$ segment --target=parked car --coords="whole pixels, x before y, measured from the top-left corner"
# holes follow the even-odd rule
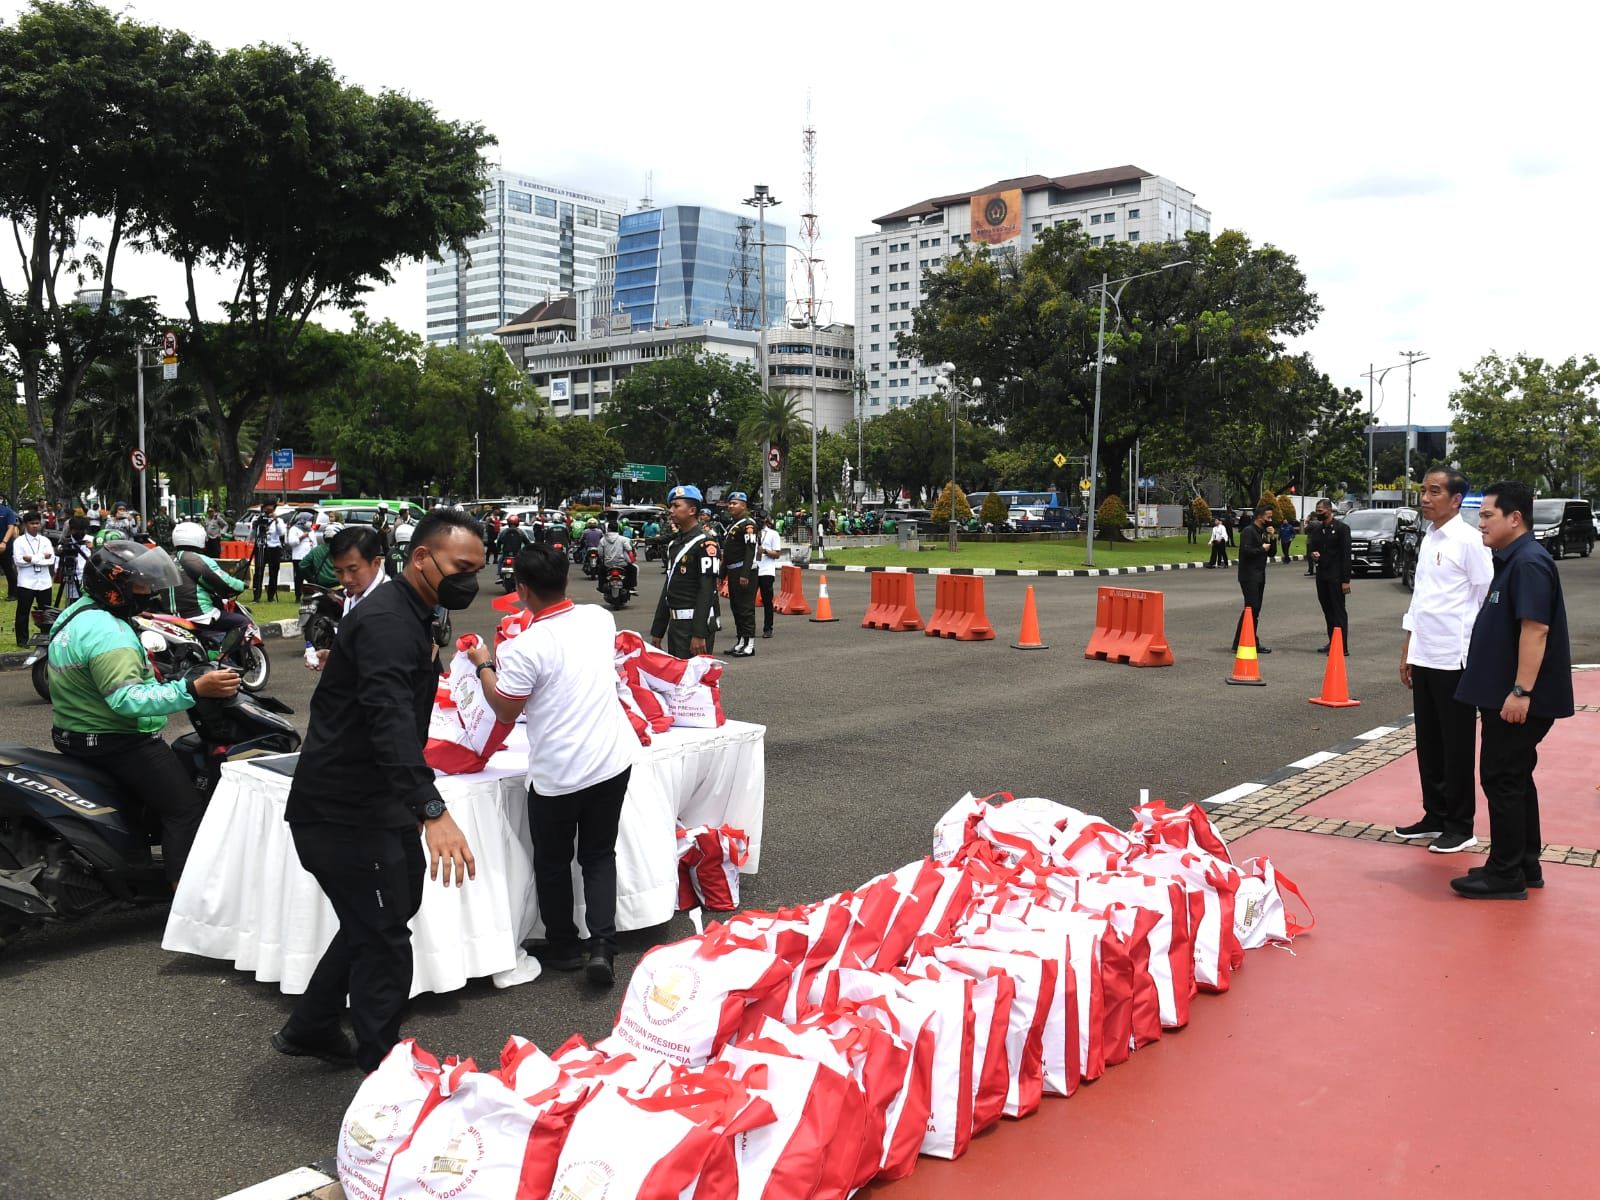
[[[1533,533],[1537,540],[1558,560],[1573,550],[1585,558],[1592,553],[1596,540],[1593,508],[1588,500],[1569,498],[1541,498],[1535,500],[1533,506]]]
[[[1350,530],[1352,569],[1362,573],[1377,571],[1385,578],[1394,578],[1402,572],[1403,539],[1415,536],[1420,514],[1410,508],[1356,510],[1344,518]]]

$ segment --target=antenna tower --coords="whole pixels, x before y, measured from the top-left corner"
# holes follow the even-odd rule
[[[752,278],[757,272],[757,266],[751,255],[752,234],[756,226],[741,216],[737,226],[737,255],[728,277],[725,308],[732,328],[750,330],[755,328],[757,306],[752,291]]]
[[[653,170],[646,173],[643,197],[639,201],[638,209],[641,211],[650,209],[654,207],[652,196],[653,190]]]
[[[806,251],[806,271],[811,285],[808,289],[807,308],[807,321],[814,325],[817,319],[816,304],[815,271],[818,260],[815,251],[819,235],[817,209],[815,194],[816,178],[816,130],[812,122],[810,94],[808,90],[806,106],[806,124],[802,132],[803,170],[803,186],[805,209],[802,213],[800,237]]]

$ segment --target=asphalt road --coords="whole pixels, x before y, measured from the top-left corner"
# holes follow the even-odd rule
[[[1410,595],[1394,580],[1357,580],[1352,596],[1351,688],[1362,707],[1336,711],[1307,704],[1321,684],[1323,630],[1311,583],[1298,563],[1270,570],[1263,621],[1265,688],[1227,687],[1239,594],[1231,572],[1195,570],[1108,580],[1034,579],[1046,651],[1013,651],[1027,579],[987,579],[988,612],[1000,638],[970,644],[859,629],[869,585],[867,575],[829,575],[837,625],[784,616],[752,660],[730,660],[723,700],[730,715],[768,725],[763,873],[745,880],[745,905],[766,907],[821,898],[926,853],[933,821],[964,790],[1048,796],[1122,821],[1142,786],[1175,803],[1205,797],[1410,712],[1409,693],[1397,682],[1398,622]],[[223,963],[160,951],[164,909],[113,914],[34,935],[0,957],[0,1006],[7,1032],[0,1061],[0,1197],[213,1197],[328,1154],[357,1076],[274,1054],[266,1043],[292,1001]],[[420,997],[406,1028],[432,1050],[493,1061],[510,1032],[552,1047],[577,1030],[594,1039],[609,1032],[620,992],[596,993],[564,974],[500,992],[483,980],[452,994]],[[1163,590],[1176,666],[1148,671],[1084,660],[1098,581]],[[1576,661],[1600,661],[1600,558],[1562,563]],[[0,742],[47,745],[49,714],[20,671],[0,672]],[[313,679],[300,665],[297,644],[273,643],[274,692],[305,714]],[[685,920],[624,937],[623,978],[645,948],[688,932]],[[484,598],[460,624],[486,632],[495,619]],[[651,605],[637,601],[619,616],[622,626],[647,626]],[[923,616],[932,608],[933,580],[918,577]],[[651,563],[642,576],[649,601],[661,578]],[[1413,816],[1410,796],[1396,796],[1396,818]]]

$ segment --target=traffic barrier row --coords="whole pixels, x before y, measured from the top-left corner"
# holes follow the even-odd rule
[[[880,572],[871,575],[869,604],[862,622],[862,627],[894,631],[916,631],[923,629],[923,621],[916,604],[914,576],[907,573]]]
[[[995,633],[986,616],[983,578],[974,576],[941,575],[936,577],[934,609],[927,623],[925,635],[966,641],[993,640]]]
[[[809,615],[812,611],[804,596],[803,585],[804,572],[799,566],[784,565],[779,568],[779,591],[774,603],[773,610],[776,614],[789,615]]]
[[[227,540],[220,543],[220,549],[219,558],[252,558],[255,546],[249,541]]]
[[[1098,590],[1095,628],[1084,652],[1085,658],[1124,663],[1138,667],[1172,666],[1175,660],[1167,641],[1164,626],[1164,593],[1102,586]]]

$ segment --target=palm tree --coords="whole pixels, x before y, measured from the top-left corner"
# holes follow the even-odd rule
[[[764,396],[760,404],[740,425],[739,435],[742,442],[759,444],[764,447],[777,446],[787,455],[788,449],[793,442],[809,438],[810,425],[802,415],[801,401],[795,393],[770,393]]]

